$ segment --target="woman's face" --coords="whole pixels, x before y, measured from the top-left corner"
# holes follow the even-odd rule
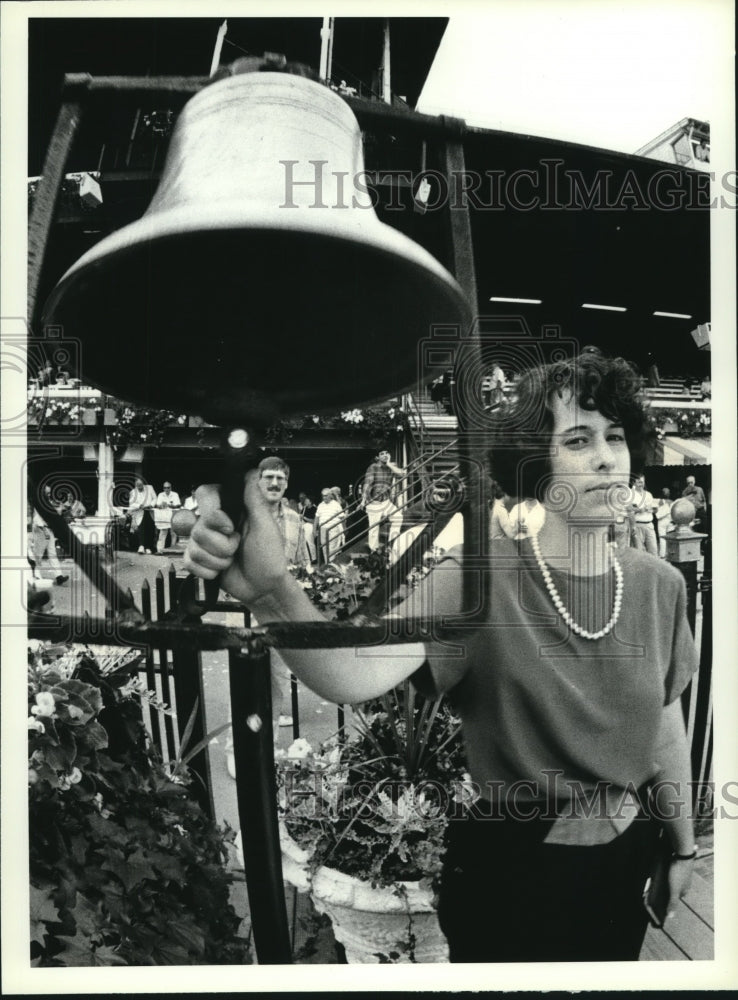
[[[550,454],[551,474],[544,501],[547,507],[568,510],[571,515],[587,517],[610,518],[619,512],[628,495],[630,467],[630,455],[623,428],[602,415],[599,411],[581,409],[574,397],[565,395],[563,399],[554,395],[552,406],[554,421]]]

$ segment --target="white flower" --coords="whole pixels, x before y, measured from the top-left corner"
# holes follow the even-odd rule
[[[79,768],[75,766],[70,773],[69,780],[71,784],[76,784],[80,782],[82,778],[82,773]]]
[[[34,730],[40,733],[45,734],[45,725],[41,721],[37,719],[32,716],[28,716],[28,730]]]
[[[299,738],[290,745],[287,751],[287,755],[288,759],[303,759],[309,756],[313,751],[313,749],[309,742],[303,738]]]
[[[37,693],[35,697],[36,705],[32,706],[31,711],[35,716],[52,717],[55,713],[55,702],[53,693],[46,691]]]

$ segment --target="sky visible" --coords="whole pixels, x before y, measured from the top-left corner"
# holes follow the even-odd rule
[[[721,0],[619,0],[562,0],[487,0],[483,3],[463,4],[452,16],[417,107],[428,114],[446,113],[466,119],[468,124],[565,140],[631,153],[684,117],[716,122],[732,99],[732,84],[725,71],[733,51],[732,2]]]

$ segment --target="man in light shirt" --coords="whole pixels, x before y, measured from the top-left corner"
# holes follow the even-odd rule
[[[158,530],[157,547],[157,553],[161,554],[165,547],[167,533],[171,533],[171,544],[176,545],[177,537],[171,526],[173,510],[181,508],[182,504],[178,493],[172,490],[171,482],[164,482],[162,491],[157,495],[156,508],[154,515],[155,526]]]
[[[636,479],[632,489],[631,500],[631,509],[635,518],[635,547],[644,550],[653,556],[658,556],[658,545],[653,520],[653,515],[656,504],[652,494],[646,489],[644,476],[640,475]]]

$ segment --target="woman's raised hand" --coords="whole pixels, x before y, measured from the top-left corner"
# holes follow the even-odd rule
[[[283,540],[273,515],[258,486],[259,472],[252,469],[245,475],[244,502],[246,517],[242,531],[237,532],[232,521],[221,508],[219,487],[212,485],[200,486],[195,493],[199,504],[200,516],[192,531],[184,556],[184,565],[187,570],[202,579],[214,579],[219,576],[221,587],[249,607],[268,596],[284,581],[287,571]]]

